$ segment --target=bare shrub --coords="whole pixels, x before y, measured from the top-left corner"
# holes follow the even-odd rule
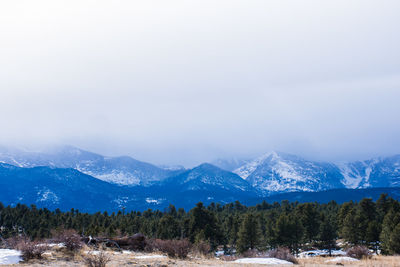
[[[191,249],[192,246],[190,242],[186,239],[178,240],[168,240],[154,239],[150,239],[146,241],[146,251],[151,252],[155,251],[159,251],[165,253],[170,257],[175,258],[177,257],[182,259],[186,258]]]
[[[290,249],[285,247],[279,247],[275,249],[268,252],[268,256],[271,257],[279,259],[288,261],[293,263],[296,264],[298,263],[297,259],[292,255]]]
[[[201,255],[206,256],[210,254],[211,248],[210,244],[208,242],[202,241],[198,241],[200,242],[195,243],[192,250],[196,253]]]
[[[172,240],[172,244],[174,247],[175,251],[175,255],[179,258],[183,259],[186,258],[191,249],[191,243],[186,239],[182,239],[184,240]]]
[[[63,230],[58,233],[57,232],[56,238],[58,242],[62,242],[69,251],[75,252],[81,249],[83,245],[83,242],[81,241],[81,237],[79,236],[75,230],[71,229],[67,230]]]
[[[27,261],[31,259],[41,259],[43,254],[48,248],[47,244],[42,244],[37,242],[33,242],[28,240],[21,240],[16,246],[17,249],[21,251],[22,257],[24,261]]]
[[[146,239],[145,244],[145,246],[144,251],[147,252],[161,251],[160,249],[161,245],[159,244],[163,241],[159,239]]]
[[[358,259],[369,258],[373,257],[372,256],[372,255],[368,248],[364,246],[355,246],[347,250],[347,255],[350,257]]]
[[[84,259],[86,266],[91,267],[106,267],[107,263],[111,261],[110,257],[103,251],[99,251],[101,252],[97,254],[89,253]]]

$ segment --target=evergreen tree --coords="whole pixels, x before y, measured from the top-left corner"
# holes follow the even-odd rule
[[[239,252],[242,253],[248,250],[249,249],[253,249],[259,244],[261,232],[260,227],[258,221],[256,217],[253,213],[249,213],[247,214],[246,214],[242,223],[241,224],[240,229],[238,234],[238,238],[237,247]]]
[[[324,249],[328,249],[329,250],[329,254],[331,257],[331,253],[332,249],[334,249],[336,244],[337,232],[334,225],[333,220],[326,216],[322,215],[321,218],[321,224],[319,228],[319,239],[321,243],[321,247]]]
[[[161,219],[158,226],[157,234],[158,238],[165,239],[175,239],[179,238],[181,233],[178,221],[172,216],[168,214],[161,218]]]
[[[311,242],[317,237],[319,228],[319,214],[315,207],[315,205],[311,203],[306,203],[299,205],[296,209],[296,213],[298,214],[300,221],[304,229],[305,237],[307,241],[311,243]]]

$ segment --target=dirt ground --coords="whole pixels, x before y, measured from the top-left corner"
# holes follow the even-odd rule
[[[221,266],[231,267],[246,266],[256,267],[263,266],[272,266],[272,265],[250,264],[243,264],[226,261],[215,258],[208,258],[191,256],[186,260],[172,259],[159,254],[140,253],[123,251],[125,252],[105,251],[106,255],[110,258],[110,262],[106,265],[109,267],[131,266],[134,267],[158,267],[177,266],[182,267],[186,266],[190,267],[194,266],[198,267]],[[299,259],[299,265],[273,265],[283,267],[292,266],[312,267],[317,266],[324,266],[328,267],[337,266],[366,267],[389,267],[400,266],[400,256],[376,256],[370,259],[353,262],[331,262],[327,263],[326,261],[334,258],[324,257],[318,257],[303,259]],[[88,251],[83,251],[74,256],[67,256],[61,251],[52,250],[44,253],[44,259],[40,260],[33,260],[29,262],[16,265],[6,265],[9,266],[35,266],[40,267],[49,266],[62,266],[66,267],[85,266],[84,261]],[[95,254],[99,252],[92,252]]]

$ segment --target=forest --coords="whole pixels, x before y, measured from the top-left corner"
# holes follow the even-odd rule
[[[126,212],[122,210],[116,213],[99,212],[92,214],[82,213],[75,209],[65,212],[58,209],[53,211],[43,208],[18,204],[14,206],[5,206],[0,203],[0,236],[4,239],[24,234],[33,240],[39,240],[50,238],[55,231],[62,229],[73,229],[83,236],[104,237],[119,237],[142,233],[149,239],[160,239],[165,240],[186,239],[192,243],[207,242],[212,250],[222,246],[228,255],[233,249],[239,252],[244,252],[250,249],[256,249],[262,251],[280,247],[289,248],[294,254],[302,250],[313,248],[328,249],[334,249],[337,245],[337,239],[343,240],[344,244],[349,247],[359,245],[366,246],[382,255],[400,254],[400,202],[383,193],[377,201],[367,198],[363,199],[359,202],[348,202],[341,204],[332,201],[326,204],[314,203],[302,203],[285,201],[272,203],[263,202],[255,206],[247,207],[238,202],[222,205],[215,202],[206,207],[200,202],[188,212],[181,208],[177,209],[172,205],[163,211],[149,209],[143,212],[134,211]]]

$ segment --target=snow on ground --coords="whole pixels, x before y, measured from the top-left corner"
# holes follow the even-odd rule
[[[329,262],[334,262],[349,261],[359,261],[359,260],[354,258],[348,257],[337,257],[326,261],[324,261],[328,263]]]
[[[139,259],[154,259],[167,258],[166,256],[162,255],[145,255],[141,256],[137,256],[134,258]]]
[[[63,243],[50,243],[48,244],[40,244],[37,246],[47,246],[51,248],[55,247],[60,248],[64,248],[65,246],[65,244]]]
[[[243,258],[234,261],[235,263],[250,264],[281,264],[291,265],[294,263],[287,261],[283,260],[274,258]]]
[[[0,249],[0,265],[7,264],[16,264],[22,261],[21,256],[21,252],[16,250],[6,249]]]

